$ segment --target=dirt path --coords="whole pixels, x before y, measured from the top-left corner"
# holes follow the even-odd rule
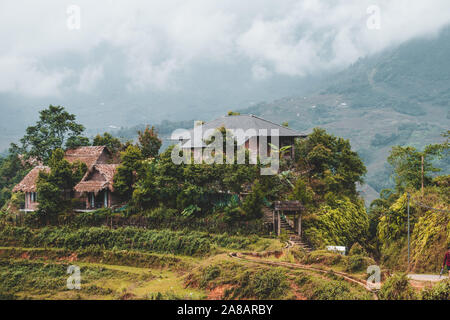
[[[408,274],[408,278],[411,280],[425,282],[438,282],[447,278],[449,277],[445,275],[439,276],[440,275],[422,274]]]
[[[327,273],[333,271],[330,269],[321,269],[305,265],[293,263],[272,261],[262,260],[262,259],[251,256],[244,255],[240,253],[230,253],[229,256],[235,259],[239,259],[257,263],[269,265],[278,266],[296,269],[300,269],[312,271],[320,273]],[[367,282],[356,279],[345,273],[336,271],[335,272],[333,269],[334,274],[338,275],[348,282],[354,283],[363,287],[368,291],[372,292],[376,300],[378,299],[375,290],[380,289],[369,285]]]

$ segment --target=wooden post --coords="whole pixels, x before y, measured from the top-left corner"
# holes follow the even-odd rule
[[[421,191],[423,197],[424,189],[424,157],[422,154],[421,159]]]
[[[281,228],[280,211],[278,211],[277,214],[277,235],[280,235],[281,233]]]
[[[273,210],[273,232],[275,233],[276,232],[275,217],[275,210]]]

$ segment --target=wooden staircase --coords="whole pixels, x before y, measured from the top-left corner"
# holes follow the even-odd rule
[[[308,245],[303,242],[301,238],[297,233],[286,220],[282,215],[281,217],[281,226],[280,224],[281,229],[285,231],[289,236],[289,240],[295,245],[300,247],[306,251],[310,253],[311,249]]]
[[[296,246],[302,247],[305,251],[309,252],[312,250],[308,245],[303,242],[302,241],[300,236],[298,236],[294,229],[290,226],[288,222],[282,217],[281,220],[281,226],[280,224],[281,229],[285,231],[289,236],[289,240]],[[263,209],[263,219],[264,223],[272,224],[273,222],[273,211],[272,209],[267,207],[268,206],[264,206]]]

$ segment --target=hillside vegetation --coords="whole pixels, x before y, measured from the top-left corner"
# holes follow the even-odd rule
[[[362,59],[343,71],[330,77],[329,81],[321,84],[317,90],[308,95],[287,97],[268,103],[261,103],[249,108],[241,110],[242,113],[252,113],[279,123],[287,121],[290,127],[308,133],[315,127],[320,126],[332,133],[350,140],[354,148],[361,156],[368,170],[366,181],[369,187],[363,188],[369,204],[383,188],[393,188],[394,182],[389,178],[390,170],[385,161],[392,146],[399,145],[403,146],[408,145],[419,148],[439,141],[441,133],[447,130],[450,119],[449,103],[450,99],[450,63],[448,57],[450,53],[450,28],[446,28],[436,37],[417,39],[376,55]],[[450,160],[446,157],[439,165],[446,174],[450,174]]]

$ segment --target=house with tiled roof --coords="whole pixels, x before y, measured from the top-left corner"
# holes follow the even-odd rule
[[[25,198],[24,211],[33,211],[37,209],[38,202],[37,201],[37,190],[36,185],[38,177],[40,171],[47,173],[51,170],[49,167],[40,165],[35,167],[13,188],[12,192],[24,192]]]
[[[71,163],[78,161],[85,163],[88,169],[80,183],[83,182],[78,189],[74,188],[72,196],[81,200],[86,203],[86,207],[81,209],[87,210],[99,207],[100,203],[104,206],[109,207],[113,202],[113,196],[107,193],[113,191],[112,187],[113,179],[117,165],[109,163],[112,161],[112,155],[106,146],[84,146],[73,149],[69,149],[65,153],[64,159]],[[25,192],[25,205],[23,211],[32,211],[36,210],[38,206],[38,202],[36,186],[38,177],[40,171],[49,172],[50,168],[46,166],[38,165],[31,170],[13,189],[13,192]],[[94,188],[88,188],[89,184],[97,186]],[[99,201],[100,196],[103,200]]]
[[[91,210],[104,207],[110,207],[117,203],[117,199],[114,194],[113,179],[119,164],[95,164],[88,170],[82,179],[74,188],[76,192],[82,195],[86,195],[85,202],[86,200],[86,205],[85,210]]]

